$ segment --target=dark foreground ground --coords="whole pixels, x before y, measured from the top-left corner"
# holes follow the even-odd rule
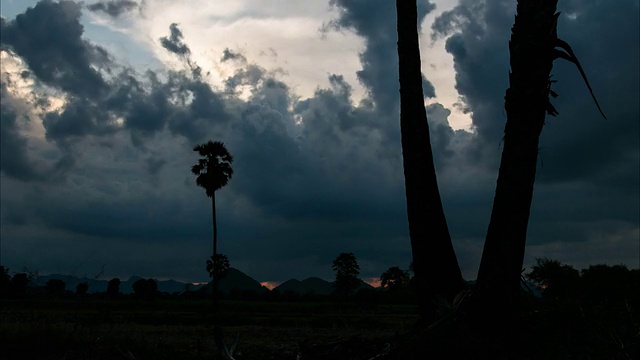
[[[229,344],[239,334],[239,344],[236,359],[308,359],[321,358],[370,359],[383,352],[398,335],[409,332],[417,320],[415,306],[390,305],[367,307],[346,304],[322,303],[222,302],[220,315],[216,321],[211,314],[210,302],[206,300],[172,300],[160,299],[152,302],[127,299],[119,300],[58,299],[54,300],[0,301],[0,359],[216,359],[212,328],[216,322],[222,326]]]
[[[587,302],[563,301],[546,302],[532,298],[516,320],[518,330],[507,334],[509,343],[496,336],[496,324],[489,319],[471,328],[462,311],[444,308],[443,320],[432,326],[416,326],[418,308],[408,305],[347,304],[332,302],[298,302],[222,301],[221,314],[215,319],[211,313],[211,302],[201,299],[161,299],[146,301],[129,298],[111,299],[65,299],[0,300],[0,359],[125,359],[132,360],[155,359],[221,359],[215,353],[213,334],[214,323],[224,328],[227,343],[231,343],[236,335],[240,336],[235,360],[261,360],[274,359],[293,360],[476,359],[595,359],[628,360],[640,358],[640,304],[635,300]]]

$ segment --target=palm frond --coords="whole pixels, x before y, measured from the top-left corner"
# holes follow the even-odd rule
[[[599,111],[605,120],[607,119],[602,110],[595,96],[585,73],[578,59],[572,49],[570,45],[566,42],[560,39],[556,38],[554,46],[563,50],[553,49],[554,59],[561,58],[566,60],[575,64],[579,71]]]
[[[233,157],[222,142],[218,141],[209,141],[204,144],[197,145],[192,149],[198,153],[203,157],[198,160],[198,164],[192,166],[191,170],[193,174],[198,175],[196,182],[197,185],[206,189],[207,196],[212,197],[214,192],[227,185],[233,174],[233,170],[231,164],[233,161]]]

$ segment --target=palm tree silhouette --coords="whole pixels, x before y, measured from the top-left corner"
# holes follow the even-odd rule
[[[517,11],[509,45],[511,70],[509,74],[509,85],[505,97],[505,108],[507,119],[504,132],[503,149],[493,206],[476,283],[476,297],[483,304],[482,311],[494,320],[498,314],[509,320],[506,310],[515,304],[521,290],[521,278],[525,252],[527,229],[530,215],[538,158],[539,140],[547,115],[555,116],[559,114],[550,101],[550,97],[558,96],[551,88],[551,72],[554,60],[560,58],[570,61],[576,65],[601,115],[606,118],[595,97],[583,69],[569,45],[557,37],[557,26],[560,13],[556,12],[558,0],[518,0]],[[488,311],[488,306],[493,306],[493,311]]]
[[[400,97],[400,126],[409,230],[420,315],[423,320],[435,320],[436,308],[432,299],[441,297],[452,300],[463,287],[464,282],[452,243],[439,191],[430,138],[422,85],[421,65],[418,32],[417,1],[396,0],[397,18]]]
[[[213,259],[215,259],[217,254],[217,228],[216,217],[215,192],[226,185],[233,175],[233,170],[231,166],[233,158],[222,142],[218,141],[209,141],[204,144],[196,145],[193,150],[203,157],[199,159],[197,164],[192,166],[191,170],[194,175],[197,175],[196,184],[206,190],[206,195],[211,198],[212,210],[213,242]],[[218,283],[216,276],[212,276],[213,290],[214,311],[217,311],[218,305]]]

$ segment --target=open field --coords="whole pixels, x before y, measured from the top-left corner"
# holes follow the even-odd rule
[[[122,299],[112,301],[87,299],[58,299],[54,300],[0,301],[0,347],[4,359],[214,359],[213,323],[223,326],[227,340],[231,343],[236,333],[240,335],[237,359],[295,359],[300,352],[301,359],[310,358],[311,352],[318,358],[339,348],[341,354],[353,354],[352,359],[369,359],[382,351],[388,341],[411,329],[417,319],[415,306],[383,305],[366,307],[348,304],[322,303],[221,302],[221,315],[214,319],[211,313],[210,302],[206,300],[175,300],[161,299],[151,302]]]

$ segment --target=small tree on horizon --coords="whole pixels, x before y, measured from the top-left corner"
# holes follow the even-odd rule
[[[153,300],[158,293],[157,284],[154,279],[148,278],[150,279],[140,279],[133,283],[132,288],[135,296],[147,300]]]
[[[47,281],[46,285],[46,289],[48,293],[52,295],[57,296],[64,294],[64,293],[66,289],[66,284],[63,280],[57,279],[51,279]]]
[[[386,288],[390,291],[394,291],[408,286],[411,278],[408,270],[403,270],[397,266],[393,266],[384,272],[380,277],[382,287]]]
[[[88,291],[89,285],[87,282],[83,282],[76,285],[76,294],[82,296],[86,295]]]
[[[531,272],[525,275],[527,278],[538,286],[543,292],[543,297],[555,299],[575,296],[578,290],[580,279],[579,271],[569,265],[563,264],[559,261],[546,258],[537,258],[536,263],[533,267]]]
[[[228,274],[230,266],[230,262],[227,256],[223,254],[216,254],[216,257],[212,256],[206,262],[206,269],[212,279],[216,279],[220,280],[224,278]]]
[[[11,278],[9,274],[9,269],[3,266],[0,266],[0,298],[3,298],[8,297],[10,288],[11,280]]]
[[[360,270],[356,257],[352,252],[348,252],[342,253],[333,261],[332,269],[336,272],[336,279],[334,285],[337,292],[342,292],[346,300],[351,291],[356,289],[360,284],[361,281],[358,277]]]
[[[119,294],[119,289],[121,282],[119,278],[112,278],[108,283],[107,290],[107,294],[110,296],[115,296]]]

